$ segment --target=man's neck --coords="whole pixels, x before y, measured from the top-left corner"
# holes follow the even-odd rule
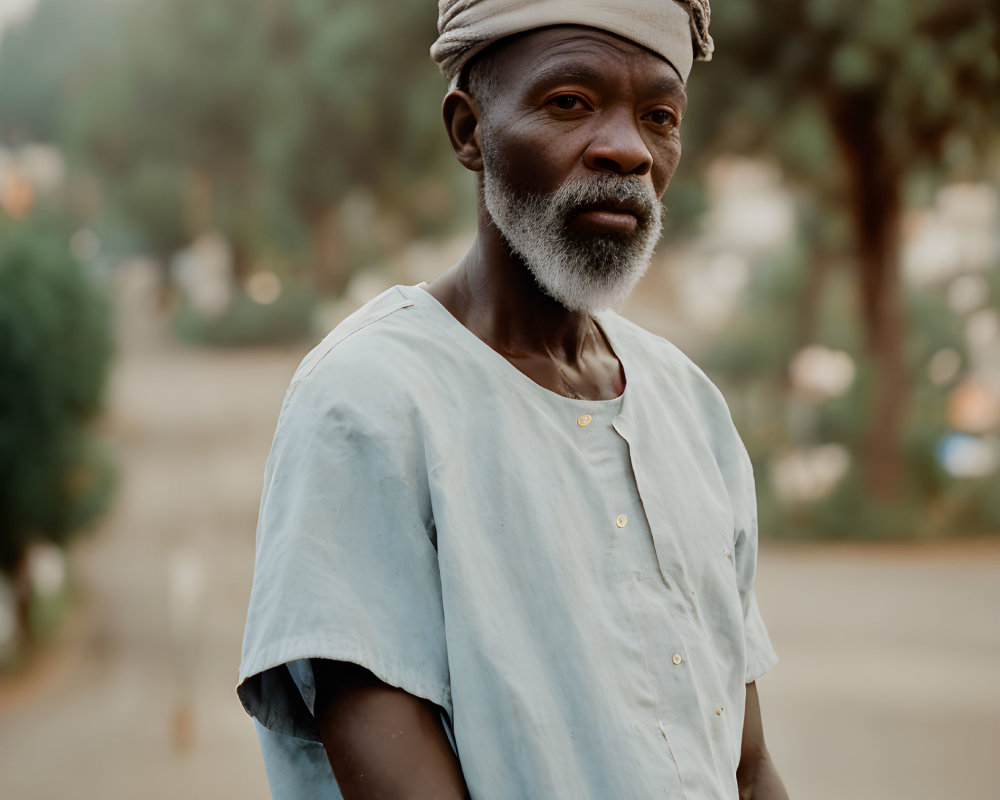
[[[428,291],[469,330],[535,382],[559,394],[587,399],[608,399],[618,395],[624,390],[624,373],[610,345],[591,315],[569,310],[541,290],[523,261],[512,252],[486,212],[481,209],[478,236],[472,248],[457,265],[430,284]]]

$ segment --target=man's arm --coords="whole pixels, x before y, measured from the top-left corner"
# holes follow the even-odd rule
[[[746,685],[746,702],[740,761],[737,771],[737,778],[740,800],[788,800],[788,794],[765,746],[759,700],[755,682]]]
[[[468,794],[459,764],[446,735],[438,708],[431,703],[382,682],[366,669],[353,664],[314,658],[312,664],[316,685],[315,715],[322,741],[344,800],[370,800],[376,798],[387,800],[463,800]]]

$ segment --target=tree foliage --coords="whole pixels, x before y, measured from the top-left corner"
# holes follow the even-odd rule
[[[101,512],[110,497],[110,467],[89,426],[100,407],[112,350],[109,305],[106,298],[67,251],[66,238],[45,225],[7,226],[0,230],[0,570],[13,570],[30,542],[45,540],[61,543]]]
[[[868,354],[876,368],[874,400],[867,418],[866,459],[870,486],[883,497],[894,493],[900,481],[900,433],[908,402],[908,378],[904,355],[904,312],[899,270],[902,213],[913,178],[928,173],[970,175],[977,155],[997,146],[1000,115],[1000,15],[992,0],[777,0],[764,8],[747,0],[717,0],[713,11],[717,56],[713,63],[696,71],[690,91],[696,111],[694,149],[703,153],[734,149],[764,153],[779,162],[813,199],[819,218],[817,266],[842,247],[824,219],[842,214],[850,221],[860,309]],[[813,281],[810,292],[821,292],[822,281]]]
[[[327,284],[339,289],[345,272],[339,240],[366,233],[338,228],[337,213],[346,198],[362,194],[412,228],[443,223],[427,213],[427,181],[441,183],[439,168],[450,157],[438,114],[445,84],[426,54],[435,32],[433,9],[416,0],[370,0],[362,4],[334,0],[284,0],[251,4],[240,0],[131,2],[95,0],[107,12],[85,21],[90,34],[78,37],[77,19],[90,4],[72,0],[42,0],[34,17],[3,37],[0,56],[0,90],[0,140],[30,137],[65,146],[77,166],[101,176],[105,203],[117,218],[140,233],[139,244],[165,256],[179,245],[178,239],[210,228],[222,230],[235,245],[239,270],[255,252],[277,246],[291,253],[302,247],[312,258],[321,283],[325,273],[337,273]]]
[[[52,142],[58,139],[72,117],[87,100],[91,79],[112,52],[119,46],[114,36],[118,0],[43,0],[26,20],[7,29],[0,40],[0,142],[43,141]]]

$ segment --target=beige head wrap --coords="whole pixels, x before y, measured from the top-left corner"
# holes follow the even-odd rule
[[[556,25],[579,25],[600,29],[629,39],[660,55],[675,67],[682,79],[686,81],[694,59],[710,60],[714,45],[708,31],[710,16],[709,0],[531,0],[439,0],[438,37],[431,49],[431,56],[453,86],[465,64],[474,56],[499,39],[538,28]]]

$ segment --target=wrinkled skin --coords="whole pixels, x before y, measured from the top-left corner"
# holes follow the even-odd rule
[[[499,175],[507,184],[527,192],[552,192],[566,180],[601,173],[634,176],[647,184],[657,198],[662,197],[677,166],[681,152],[679,125],[687,102],[683,84],[671,65],[645,49],[612,35],[587,28],[561,27],[537,31],[507,44],[500,59],[502,91],[488,109],[481,111],[475,99],[462,92],[451,92],[443,103],[446,127],[458,160],[471,171],[483,171],[483,137],[488,137],[499,158]],[[611,399],[624,391],[624,376],[617,358],[589,315],[569,311],[539,289],[521,259],[512,252],[481,203],[477,242],[461,262],[432,284],[429,291],[462,323],[534,381],[558,393],[588,399]],[[579,235],[616,233],[635,223],[625,215],[594,212],[571,220],[570,231]]]

